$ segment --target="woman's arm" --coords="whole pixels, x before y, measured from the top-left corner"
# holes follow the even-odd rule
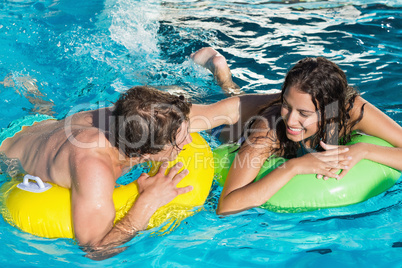
[[[281,188],[296,175],[301,174],[321,174],[328,177],[337,177],[334,171],[344,167],[348,162],[344,153],[348,151],[348,148],[337,149],[329,150],[325,152],[308,154],[302,157],[291,159],[278,167],[258,181],[254,181],[263,164],[272,154],[272,149],[277,146],[275,139],[272,135],[266,123],[259,121],[253,127],[253,132],[245,143],[241,148],[235,158],[230,169],[220,198],[217,210],[217,214],[229,214],[237,212],[261,205],[267,201]]]
[[[294,175],[293,170],[287,165],[280,166],[259,181],[253,182],[267,158],[267,155],[261,150],[255,150],[248,145],[247,148],[241,148],[234,160],[228,174],[219,202],[217,209],[217,214],[229,214],[234,213],[258,206],[265,202],[291,179]]]
[[[351,113],[351,121],[355,120],[360,114],[361,108],[364,104],[364,114],[362,120],[354,126],[353,130],[358,130],[369,135],[375,136],[385,140],[396,147],[394,148],[386,147],[370,144],[360,143],[350,146],[350,150],[349,155],[353,157],[353,162],[356,163],[362,159],[368,159],[391,167],[402,171],[402,127],[384,113],[374,106],[360,97],[357,97],[354,107]]]

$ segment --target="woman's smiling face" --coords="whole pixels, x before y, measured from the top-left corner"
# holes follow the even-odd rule
[[[301,141],[312,136],[318,132],[318,113],[312,100],[310,95],[299,90],[297,86],[292,86],[287,88],[283,96],[283,101],[281,109],[281,115],[285,123],[286,129],[286,134],[289,139],[295,142]]]

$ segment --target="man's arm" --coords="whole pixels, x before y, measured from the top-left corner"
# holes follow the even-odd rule
[[[236,123],[239,119],[240,114],[239,111],[240,102],[240,98],[236,96],[237,97],[231,97],[209,105],[204,105],[194,104],[192,105],[189,118],[190,118],[190,132],[197,132],[213,128],[223,124],[230,125]]]
[[[180,165],[174,166],[166,176],[165,174],[166,166],[161,167],[158,173],[154,176],[150,177],[146,174],[142,174],[138,180],[139,190],[139,196],[124,218],[114,225],[113,224],[115,217],[115,210],[112,197],[115,184],[115,177],[113,173],[113,167],[110,160],[101,155],[93,156],[94,155],[77,157],[75,165],[74,182],[71,187],[72,197],[72,213],[75,236],[80,246],[88,253],[88,257],[99,260],[110,257],[124,250],[124,248],[115,248],[133,238],[138,231],[146,229],[149,220],[157,209],[174,199],[177,195],[185,193],[191,190],[191,187],[177,188],[176,185],[188,172],[184,171],[179,174]]]
[[[250,94],[231,97],[209,105],[200,105],[194,104],[191,109],[190,114],[190,132],[197,132],[209,129],[211,129],[220,125],[228,125],[230,129],[225,132],[231,132],[232,136],[236,132],[241,132],[244,126],[252,117],[256,116],[260,108],[272,101],[280,96],[280,93],[272,93],[270,94]]]

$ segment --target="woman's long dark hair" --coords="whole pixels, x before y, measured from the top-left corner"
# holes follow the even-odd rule
[[[348,85],[345,73],[334,63],[322,57],[317,58],[306,58],[299,61],[287,74],[284,82],[282,86],[282,91],[280,97],[260,109],[259,115],[266,118],[268,114],[275,114],[275,126],[271,126],[271,130],[275,131],[272,136],[279,140],[279,146],[272,151],[275,154],[284,156],[288,158],[296,157],[300,145],[288,139],[286,135],[286,128],[280,114],[280,108],[283,102],[283,98],[285,91],[291,87],[296,87],[300,91],[309,94],[318,114],[318,132],[308,139],[311,141],[310,148],[316,148],[320,151],[319,142],[321,140],[329,144],[338,144],[340,141],[343,145],[351,139],[351,129],[363,118],[364,109],[363,105],[359,118],[350,123],[350,112],[353,108],[355,99],[359,94],[354,88]]]

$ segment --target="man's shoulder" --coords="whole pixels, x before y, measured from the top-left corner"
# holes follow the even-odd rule
[[[72,127],[65,129],[69,142],[73,145],[78,149],[82,148],[83,149],[88,149],[103,148],[107,146],[111,147],[111,143],[110,143],[106,133],[98,128],[94,127],[76,125]]]
[[[80,173],[94,172],[103,174],[112,173],[115,167],[113,164],[117,162],[112,160],[118,157],[116,149],[107,144],[107,140],[105,136],[101,133],[96,134],[96,131],[86,130],[84,132],[94,132],[90,134],[98,139],[87,139],[85,143],[81,141],[73,146],[71,149],[69,158],[73,165],[75,170],[80,170]],[[101,140],[104,139],[104,142]]]
[[[112,115],[112,107],[108,107],[106,108],[100,108],[100,109],[84,111],[78,112],[69,116],[64,119],[67,124],[84,126],[91,127],[91,126],[98,127],[102,125],[104,126],[108,126],[109,124],[110,118]]]
[[[112,159],[118,151],[116,149],[110,142],[106,134],[97,128],[93,127],[83,127],[75,130],[68,138],[68,144],[72,159],[75,161],[83,162],[87,163],[88,161],[93,162],[101,162],[110,163]]]

